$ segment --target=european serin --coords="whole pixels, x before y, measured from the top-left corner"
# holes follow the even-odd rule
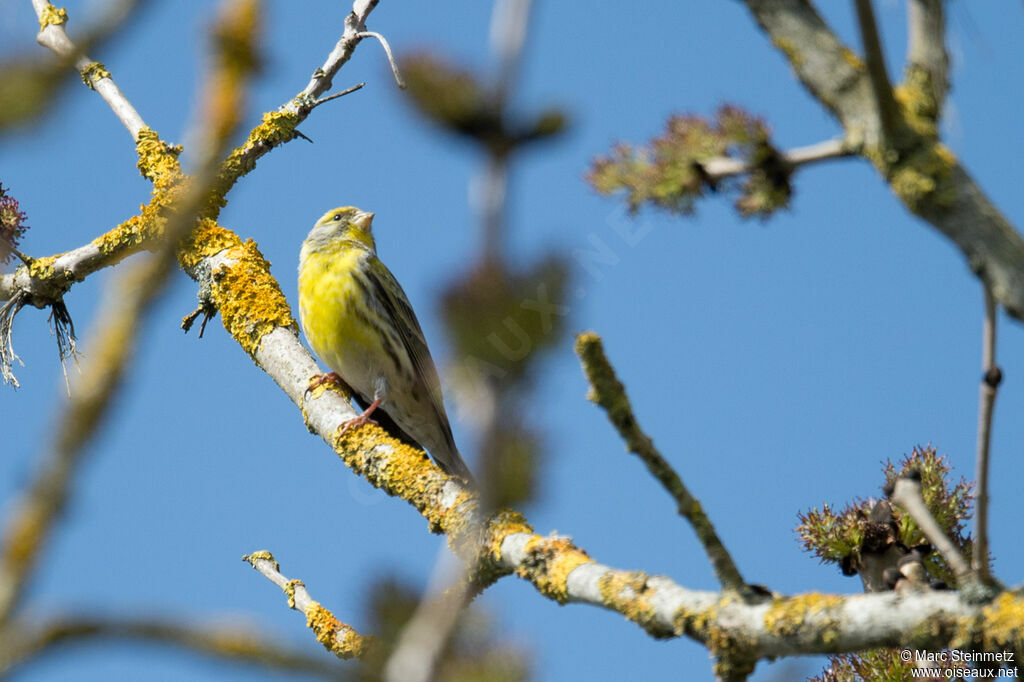
[[[343,430],[367,422],[375,411],[396,436],[424,446],[443,470],[472,483],[473,479],[454,442],[443,402],[439,378],[415,313],[398,281],[377,256],[371,229],[374,214],[351,207],[341,207],[327,212],[317,221],[302,245],[299,268],[299,303],[301,326],[314,352],[333,371],[314,381],[311,387],[332,377],[347,385],[364,412],[344,425]]]

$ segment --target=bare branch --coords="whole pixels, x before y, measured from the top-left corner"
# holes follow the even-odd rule
[[[356,38],[374,38],[380,43],[384,50],[397,85],[401,89],[405,89],[406,85],[388,42],[382,34],[372,31],[363,31],[356,34]]]
[[[869,144],[877,134],[877,118],[871,97],[871,89],[863,63],[848,47],[844,45],[807,0],[744,0],[760,26],[768,35],[773,43],[785,56],[799,79],[815,98],[836,115],[848,130],[855,129],[859,130]]]
[[[781,154],[782,160],[793,168],[828,160],[853,156],[857,154],[857,149],[844,139],[833,139],[802,147],[794,148]],[[713,181],[744,174],[752,170],[753,166],[744,160],[727,157],[716,157],[703,162],[701,165],[708,178]]]
[[[288,597],[288,606],[304,614],[307,619],[307,626],[313,630],[317,639],[326,649],[342,659],[360,658],[374,643],[371,637],[361,636],[350,626],[337,620],[331,612],[311,598],[302,581],[289,579],[280,573],[280,567],[271,553],[265,550],[261,550],[245,556],[243,560],[249,563],[261,574],[283,590]]]
[[[854,0],[868,74],[878,111],[883,139],[887,141],[893,140],[901,123],[901,119],[885,63],[885,59],[871,0]]]
[[[941,554],[955,574],[961,587],[971,579],[971,570],[961,554],[936,521],[924,502],[919,481],[909,477],[899,477],[895,482],[891,496],[892,501],[901,507],[909,514],[928,540]]]
[[[945,46],[945,33],[944,0],[909,0],[907,4],[908,10],[908,35],[907,66],[908,70],[916,69],[927,75],[931,90],[930,95],[935,101],[937,118],[949,88],[949,56]]]
[[[985,308],[985,318],[983,324],[982,362],[983,376],[980,387],[977,447],[976,458],[975,526],[972,567],[982,582],[990,583],[988,527],[990,454],[991,429],[997,389],[1001,379],[1001,371],[996,362],[996,321],[997,311],[995,299],[988,287],[983,285]]]
[[[128,130],[133,139],[137,140],[139,133],[146,125],[143,119],[114,81],[109,72],[99,62],[95,62],[80,52],[67,35],[64,26],[67,20],[66,12],[56,10],[47,0],[32,0],[32,4],[41,23],[41,29],[37,37],[37,43],[48,48],[58,56],[72,63],[89,85],[93,89],[107,102],[117,117]]]
[[[745,582],[697,499],[690,493],[679,476],[657,450],[652,441],[641,429],[634,415],[624,388],[607,359],[600,338],[591,331],[577,336],[575,348],[591,388],[588,398],[605,409],[611,421],[625,441],[628,449],[641,458],[651,473],[676,501],[678,513],[689,521],[706,552],[720,583],[727,590],[744,590]]]
[[[286,648],[273,639],[242,625],[212,627],[204,624],[114,617],[109,618],[66,616],[35,623],[15,621],[0,634],[0,676],[5,677],[20,665],[70,644],[101,640],[112,641],[137,640],[180,647],[187,651],[205,654],[226,660],[294,673],[298,672],[336,681],[345,672],[338,663],[299,650]]]
[[[348,88],[340,92],[319,99],[314,102],[313,108],[347,95],[362,89],[366,84],[364,81]]]
[[[365,21],[380,0],[354,0],[352,10],[345,20],[343,33],[323,64],[317,68],[308,84],[298,96],[278,110],[301,115],[302,102],[313,102],[330,89],[334,75],[350,58],[361,39],[357,35],[366,30]]]
[[[435,679],[437,666],[442,653],[457,625],[460,615],[471,601],[473,594],[467,581],[468,573],[465,569],[453,571],[449,568],[443,557],[439,557],[431,583],[410,619],[405,625],[384,668],[384,682],[428,682]]]

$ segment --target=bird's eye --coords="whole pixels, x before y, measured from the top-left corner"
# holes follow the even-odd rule
[[[342,219],[342,215],[340,213],[334,215],[333,218],[334,221],[339,221]]]

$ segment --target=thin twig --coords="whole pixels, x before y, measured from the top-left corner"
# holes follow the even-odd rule
[[[985,318],[983,324],[982,366],[983,376],[980,386],[976,466],[975,521],[972,566],[981,581],[987,584],[991,581],[989,561],[988,523],[989,495],[990,445],[994,405],[1002,373],[996,362],[996,329],[997,311],[996,302],[989,287],[983,283],[985,307]]]
[[[313,630],[318,640],[326,649],[342,659],[358,658],[364,655],[374,643],[373,637],[359,635],[354,628],[337,620],[331,612],[311,598],[303,582],[285,577],[280,571],[280,566],[269,551],[261,550],[242,557],[257,571],[284,591],[288,598],[288,606],[292,609],[304,614],[307,619],[307,626]]]
[[[313,104],[313,108],[347,95],[362,89],[366,84],[365,82],[361,82],[340,92],[316,100]]]
[[[886,67],[880,38],[871,0],[854,0],[860,33],[864,50],[868,74],[878,109],[882,133],[886,140],[892,140],[898,127],[899,112]]]
[[[374,31],[363,31],[356,34],[356,38],[365,38],[369,37],[374,38],[380,43],[384,50],[397,85],[401,89],[406,89],[406,84],[401,74],[397,63],[393,55],[390,45],[383,35]]]
[[[846,140],[842,138],[837,138],[801,147],[794,148],[781,154],[781,160],[793,168],[813,163],[834,159],[848,157],[857,155],[858,150]],[[715,157],[703,162],[701,166],[708,178],[713,181],[747,173],[755,167],[747,161],[728,157]]]
[[[699,502],[688,490],[679,476],[657,450],[652,441],[641,429],[634,415],[624,388],[606,357],[600,337],[590,331],[577,336],[575,348],[591,388],[588,398],[602,407],[626,443],[628,450],[639,456],[651,473],[676,501],[678,513],[689,521],[709,558],[717,578],[725,589],[742,590],[746,585],[732,558],[717,535],[712,524]]]
[[[320,655],[314,656],[304,651],[285,647],[272,638],[244,626],[212,626],[196,623],[150,620],[128,617],[90,617],[68,616],[48,619],[39,623],[16,621],[0,634],[0,676],[5,678],[19,666],[70,644],[113,642],[120,643],[130,639],[176,647],[234,662],[259,666],[263,668],[311,675],[337,681],[346,671],[340,664]]]
[[[928,540],[940,553],[953,571],[961,587],[971,579],[971,568],[934,518],[923,499],[919,480],[911,477],[901,477],[896,480],[890,497],[893,502],[903,508],[911,517]]]

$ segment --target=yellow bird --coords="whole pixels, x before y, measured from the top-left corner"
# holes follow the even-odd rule
[[[346,384],[364,412],[345,424],[342,431],[368,422],[376,410],[386,429],[398,437],[424,447],[443,470],[473,485],[474,481],[455,444],[443,402],[439,378],[416,315],[396,278],[378,258],[371,228],[374,214],[351,207],[341,207],[325,213],[314,225],[301,248],[298,285],[300,320],[305,336],[316,354],[332,371],[311,382],[311,388],[332,378]]]

